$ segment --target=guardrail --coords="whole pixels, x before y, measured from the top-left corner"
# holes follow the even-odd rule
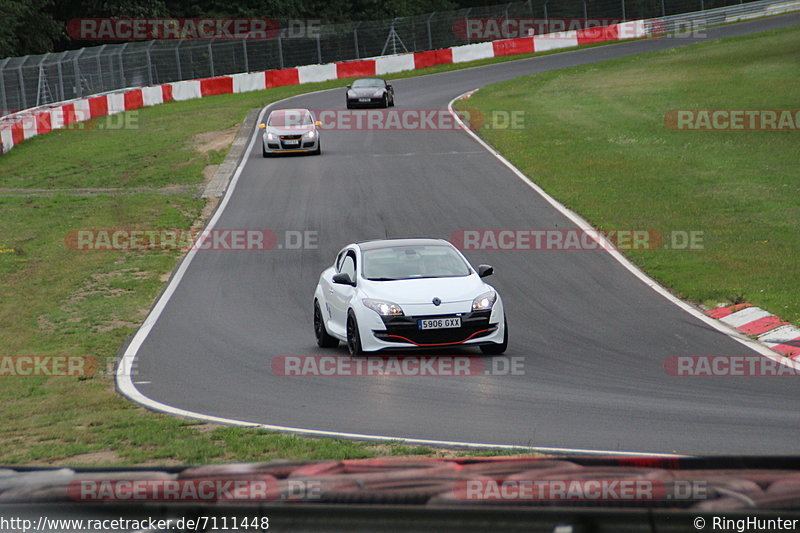
[[[740,0],[656,0],[649,2],[618,0],[575,0],[556,2],[545,0],[526,0],[497,5],[383,20],[319,26],[315,36],[286,37],[289,27],[270,38],[239,40],[200,40],[182,39],[132,42],[99,46],[35,56],[13,57],[0,60],[0,116],[28,108],[133,86],[142,86],[246,72],[282,69],[300,65],[319,64],[399,53],[417,52],[492,40],[501,36],[484,37],[462,34],[456,27],[465,20],[580,20],[603,21],[607,24],[658,17],[671,26],[686,20],[686,15],[669,15],[698,10],[710,17],[725,18],[727,13],[759,16],[766,6],[786,1],[766,0],[744,3]],[[736,4],[716,9],[704,9],[718,4]],[[559,31],[551,29],[538,33]]]
[[[705,10],[659,17],[645,20],[646,31],[650,35],[662,33],[672,34],[688,32],[694,29],[713,26],[786,13],[800,10],[800,0],[763,0],[755,2]]]

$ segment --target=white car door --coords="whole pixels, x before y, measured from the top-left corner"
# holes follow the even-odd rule
[[[346,334],[346,326],[347,312],[355,291],[355,287],[349,285],[332,283],[327,295],[330,308],[332,324],[331,323],[330,332],[343,336]],[[337,268],[337,273],[345,273],[349,275],[351,280],[356,280],[356,261],[354,251],[348,249]]]

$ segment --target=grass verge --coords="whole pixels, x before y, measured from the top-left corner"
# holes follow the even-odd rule
[[[665,126],[665,114],[672,109],[800,109],[800,36],[795,27],[603,62],[603,66],[588,65],[523,77],[489,86],[474,94],[467,105],[488,115],[492,110],[512,110],[524,112],[524,129],[480,129],[480,134],[532,180],[599,229],[653,229],[667,236],[673,231],[702,231],[702,247],[694,250],[662,249],[625,252],[637,265],[680,297],[712,307],[722,303],[752,302],[796,324],[800,323],[800,282],[797,277],[800,249],[800,131],[672,131]]]

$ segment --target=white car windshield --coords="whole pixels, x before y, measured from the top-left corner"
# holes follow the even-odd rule
[[[276,127],[287,128],[307,126],[314,124],[311,116],[308,112],[302,113],[290,113],[275,113],[271,114],[268,121],[268,125]]]
[[[469,267],[456,251],[447,246],[435,245],[426,246],[401,246],[382,248],[365,251],[363,255],[363,278],[374,281],[386,281],[406,279],[423,278],[456,277],[469,275],[471,271]]]

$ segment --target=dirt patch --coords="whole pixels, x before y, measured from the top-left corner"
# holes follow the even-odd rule
[[[119,320],[113,320],[104,324],[93,327],[93,331],[99,333],[105,333],[116,329],[125,327],[132,328],[138,328],[140,324],[134,322]]]
[[[69,457],[65,460],[57,461],[60,463],[67,463],[71,465],[104,464],[119,464],[122,460],[114,450],[101,450],[99,451],[85,453]]]
[[[88,296],[101,295],[105,298],[115,298],[132,292],[128,290],[120,288],[101,288],[97,289],[85,289],[72,295],[67,301],[69,303],[84,301]]]
[[[193,430],[198,431],[202,433],[208,433],[218,428],[227,427],[221,424],[211,423],[204,423],[202,424],[192,425],[188,427]]]
[[[209,165],[205,167],[202,172],[204,179],[204,184],[208,184],[210,182],[220,165]]]
[[[240,126],[237,125],[227,130],[201,133],[194,136],[191,141],[192,146],[195,151],[202,153],[224,150],[230,147]]]
[[[44,315],[39,315],[37,318],[37,327],[40,333],[54,333],[57,329],[57,325]]]
[[[163,458],[161,459],[154,459],[145,461],[140,463],[136,463],[136,466],[142,467],[144,466],[151,467],[165,466],[163,467],[172,466],[181,466],[184,464],[180,461],[175,459],[169,458]]]

